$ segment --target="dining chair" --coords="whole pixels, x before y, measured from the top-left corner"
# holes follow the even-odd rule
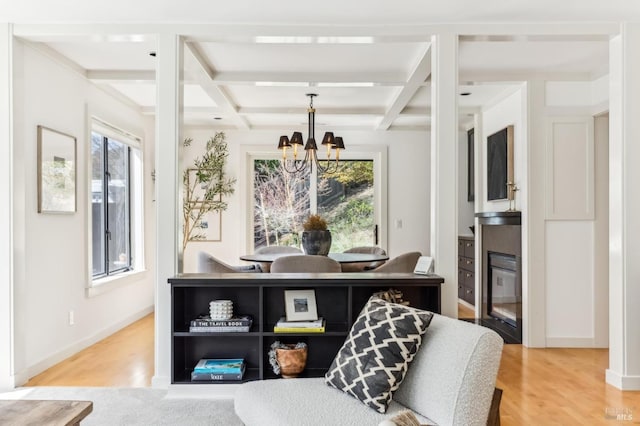
[[[400,255],[386,262],[386,263],[369,272],[399,273],[410,273],[414,271],[417,262],[421,255],[421,252],[408,252]]]
[[[341,267],[340,263],[326,256],[314,255],[294,255],[290,256],[285,256],[277,258],[271,265],[271,273],[310,273],[333,272],[341,272]]]
[[[384,261],[377,261],[375,262],[347,263],[342,264],[342,272],[361,272],[364,270],[369,270],[374,269],[380,266],[386,262]],[[386,251],[378,246],[358,246],[345,250],[344,253],[360,253],[373,254],[386,255]]]
[[[302,250],[292,246],[285,246],[274,245],[270,246],[265,246],[257,248],[254,253],[257,254],[286,253],[302,253]],[[263,272],[269,272],[270,270],[271,264],[267,262],[259,262],[260,266]]]
[[[196,271],[198,273],[224,273],[247,272],[262,272],[260,266],[255,264],[244,266],[232,266],[204,251],[198,251]]]

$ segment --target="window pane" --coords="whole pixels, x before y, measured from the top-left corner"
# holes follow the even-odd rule
[[[370,246],[375,244],[374,225],[374,193],[373,160],[347,160],[340,162],[340,168],[336,173],[319,176],[317,203],[318,213],[325,218],[331,231],[332,237],[331,252],[342,252],[347,249],[358,246]]]
[[[298,174],[291,174],[285,171],[280,160],[254,160],[254,167],[254,248],[270,245],[285,245],[300,246],[299,234],[302,230],[302,224],[310,212],[309,183],[307,176]]]
[[[103,137],[96,133],[92,132],[91,137],[92,169],[92,179],[91,181],[92,193],[92,268],[94,276],[105,274],[105,237],[104,198],[103,194],[104,182],[104,172]]]
[[[130,267],[129,236],[129,152],[128,146],[120,142],[109,139],[107,147],[107,160],[109,176],[108,189],[108,228],[110,237],[108,243],[108,252],[109,272]]]

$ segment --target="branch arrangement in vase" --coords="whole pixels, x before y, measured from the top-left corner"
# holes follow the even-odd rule
[[[207,141],[204,155],[195,158],[192,167],[185,169],[183,176],[183,251],[190,241],[201,241],[206,240],[205,226],[209,226],[202,221],[206,214],[213,211],[219,213],[227,209],[227,203],[223,198],[234,193],[236,180],[226,176],[225,168],[228,156],[228,149],[224,132],[216,132],[216,134]],[[192,145],[192,139],[187,137],[182,144],[186,148]]]

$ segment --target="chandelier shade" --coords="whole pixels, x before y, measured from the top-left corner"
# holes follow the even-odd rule
[[[308,109],[308,139],[304,145],[305,155],[303,159],[298,159],[298,146],[303,146],[303,136],[301,132],[294,132],[290,139],[286,134],[280,137],[278,145],[278,149],[282,151],[282,159],[285,170],[290,173],[304,172],[308,168],[310,172],[315,164],[318,171],[325,173],[333,173],[338,170],[339,160],[339,154],[345,147],[342,137],[334,136],[334,132],[325,132],[322,140],[321,145],[326,146],[326,159],[320,160],[317,154],[318,149],[315,137],[315,109],[313,106],[313,99],[317,94],[309,93],[310,101],[310,105]],[[292,158],[288,156],[288,148],[293,148]],[[332,151],[336,152],[332,159]],[[320,162],[323,161],[324,165]]]

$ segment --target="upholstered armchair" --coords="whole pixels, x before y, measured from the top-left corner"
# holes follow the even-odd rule
[[[277,258],[271,265],[271,273],[311,273],[334,272],[341,272],[341,265],[336,261],[326,256],[312,255],[295,255],[291,256],[285,256]]]
[[[215,257],[204,251],[199,251],[197,259],[197,273],[224,273],[247,272],[262,272],[259,265],[236,266],[232,266]]]
[[[342,272],[361,272],[361,271],[374,269],[380,266],[386,262],[384,261],[378,261],[374,262],[350,263],[342,263]],[[374,246],[358,246],[345,250],[344,253],[360,253],[373,254],[386,255],[386,251],[380,247]]]
[[[292,253],[290,254],[300,253],[303,251],[295,247],[289,246],[279,246],[265,246],[257,248],[255,251],[256,254],[286,253]],[[260,266],[263,272],[269,272],[270,270],[271,264],[266,262],[261,262]]]
[[[371,271],[372,272],[399,273],[409,273],[414,271],[417,262],[421,255],[421,252],[409,252],[400,255],[390,260],[384,264]]]

